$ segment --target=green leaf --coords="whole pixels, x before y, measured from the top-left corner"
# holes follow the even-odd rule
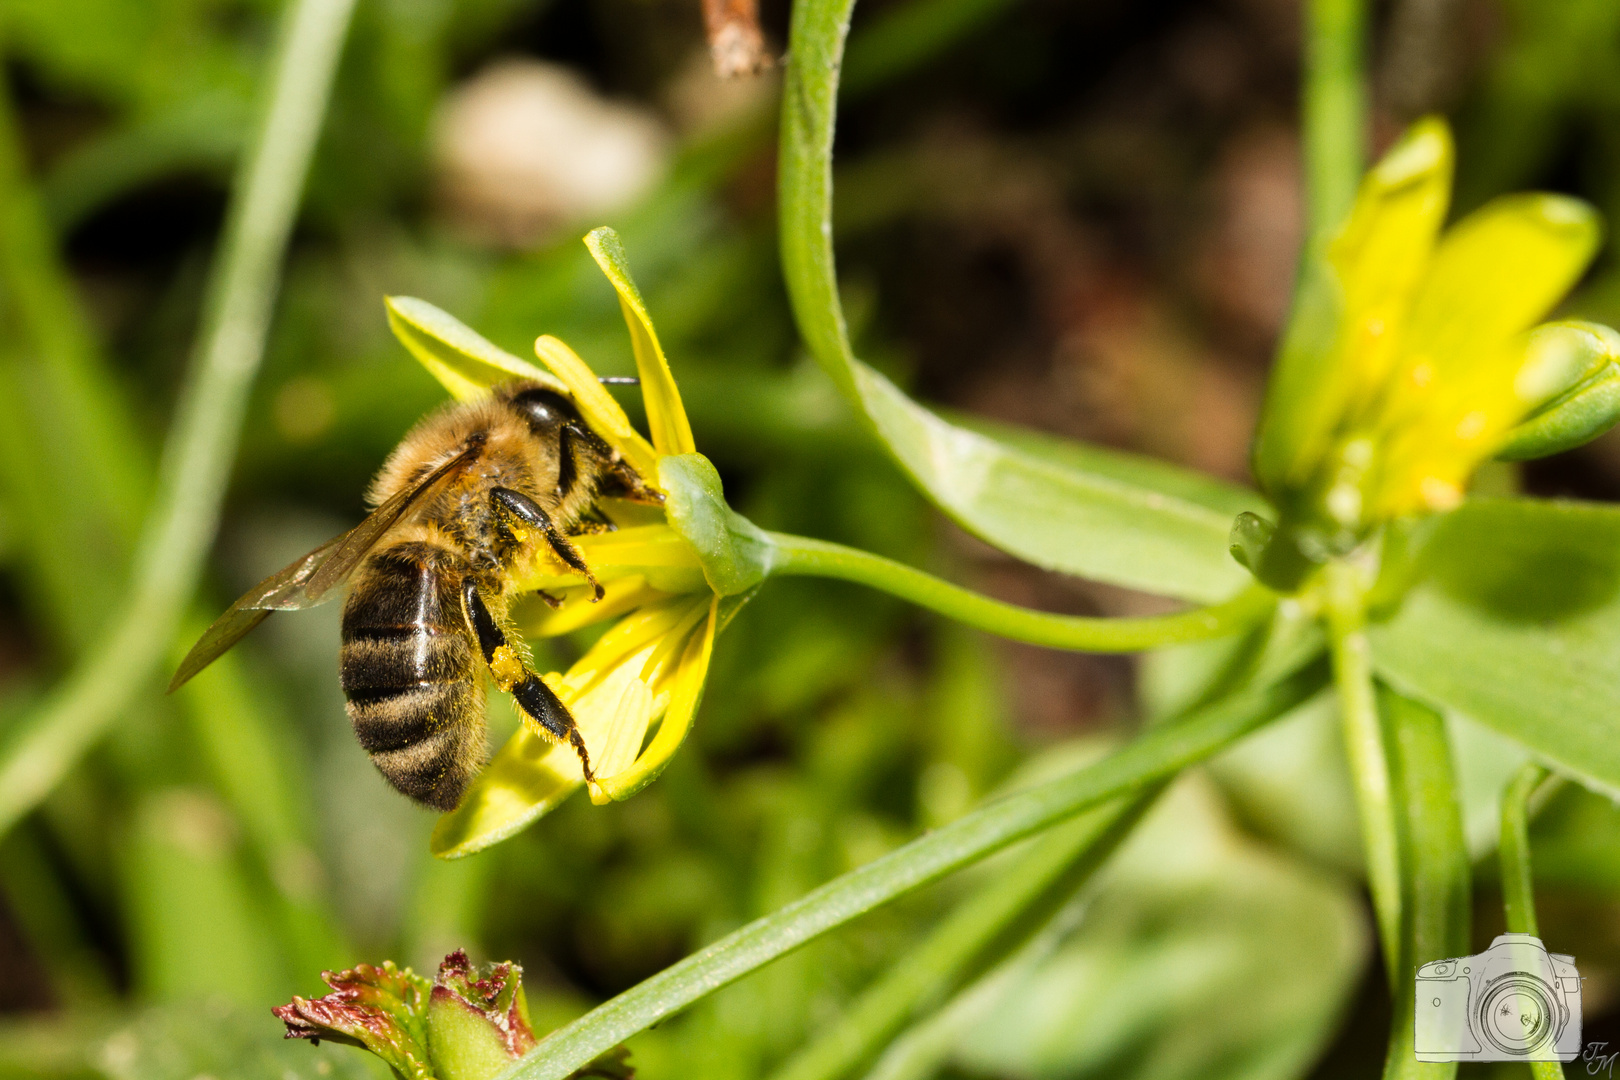
[[[425,301],[411,297],[392,296],[385,299],[390,328],[410,352],[459,400],[483,395],[491,386],[514,379],[525,379],[540,382],[566,394],[568,389],[557,379],[535,366],[499,348],[453,316]]]
[[[754,524],[732,510],[725,500],[719,475],[712,464],[701,453],[666,455],[659,460],[659,486],[666,494],[665,510],[670,526],[684,538],[697,555],[709,586],[720,596],[740,595],[758,585],[769,573],[774,552],[773,540]]]
[[[840,62],[853,0],[809,0],[794,6],[782,119],[780,193],[781,248],[784,274],[796,319],[808,349],[919,488],[965,529],[1000,548],[1045,568],[1207,603],[1226,598],[1244,586],[1246,574],[1227,557],[1227,536],[1232,516],[1169,494],[1082,469],[1058,456],[1035,453],[949,423],[919,405],[853,356],[839,298],[831,238],[831,149]]]
[[[302,1038],[318,1044],[322,1039],[360,1045],[383,1060],[405,1080],[435,1080],[429,1052],[425,1014],[433,985],[409,968],[400,968],[388,960],[380,966],[365,964],[337,973],[327,972],[322,975],[333,992],[315,1000],[295,997],[287,1004],[271,1010],[286,1026],[287,1038]]]
[[[1564,372],[1567,389],[1553,398],[1507,434],[1507,442],[1496,454],[1501,459],[1517,461],[1532,460],[1571,449],[1591,441],[1620,421],[1620,334],[1603,325],[1581,322],[1566,322],[1540,327],[1530,335],[1529,348],[1556,354],[1556,362],[1546,366]]]
[[[1620,508],[1569,502],[1488,499],[1471,501],[1441,521],[1422,556],[1418,583],[1389,622],[1371,627],[1370,636],[1378,673],[1415,697],[1456,709],[1527,746],[1540,757],[1596,788],[1620,797],[1620,527]]]

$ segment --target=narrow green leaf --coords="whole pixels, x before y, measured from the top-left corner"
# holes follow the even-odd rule
[[[499,348],[453,316],[425,301],[407,296],[392,296],[385,299],[389,325],[401,342],[458,400],[484,395],[493,385],[514,379],[526,379],[540,382],[566,394],[566,387],[549,373]]]
[[[1435,1080],[1455,1074],[1455,1063],[1419,1063],[1414,1055],[1413,1007],[1428,1007],[1415,1003],[1413,973],[1423,964],[1468,952],[1471,911],[1470,863],[1458,797],[1458,785],[1444,718],[1426,706],[1381,686],[1378,700],[1389,747],[1400,826],[1403,907],[1406,913],[1401,929],[1401,954],[1389,963],[1394,972],[1395,1007],[1386,1062],[1385,1080]]]
[[[1247,575],[1228,558],[1226,542],[1231,516],[1171,495],[1080,469],[1056,455],[1044,456],[946,422],[854,358],[839,298],[832,246],[830,165],[839,69],[853,0],[807,0],[794,6],[783,107],[779,192],[783,270],[799,329],[812,355],[854,405],[914,482],[962,527],[998,547],[1042,567],[1206,603],[1228,597],[1243,586]]]
[[[1171,725],[1154,728],[1111,757],[1062,778],[998,800],[817,889],[767,917],[759,919],[636,986],[548,1037],[501,1080],[560,1080],[602,1052],[780,956],[878,906],[1083,811],[1174,774],[1301,703],[1322,688],[1326,680],[1325,665],[1312,661],[1271,685],[1227,699]]]
[[[1418,583],[1392,619],[1370,630],[1378,673],[1415,697],[1458,710],[1528,746],[1536,754],[1593,787],[1620,797],[1620,582],[1620,507],[1533,500],[1484,499],[1471,501],[1441,521],[1423,556]]]

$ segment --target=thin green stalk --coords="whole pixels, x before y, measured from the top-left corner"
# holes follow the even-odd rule
[[[1393,965],[1400,954],[1402,907],[1398,824],[1391,775],[1374,688],[1370,647],[1365,630],[1365,597],[1362,567],[1342,560],[1329,563],[1325,569],[1327,621],[1335,684],[1339,692],[1344,734],[1359,814],[1368,882],[1385,957],[1389,960],[1391,985],[1398,994],[1400,978]]]
[[[1307,700],[1327,682],[1323,664],[1312,660],[1271,685],[1229,698],[1171,725],[1153,728],[1109,758],[1062,778],[998,800],[826,884],[776,912],[750,924],[655,975],[550,1035],[499,1080],[561,1080],[596,1056],[711,993],[865,912],[1086,810],[1172,776]]]
[[[1447,731],[1443,718],[1431,709],[1380,686],[1379,704],[1388,732],[1400,824],[1403,913],[1401,952],[1388,962],[1397,990],[1385,1069],[1385,1080],[1438,1080],[1455,1075],[1456,1062],[1418,1062],[1415,1053],[1414,991],[1416,970],[1425,963],[1467,953],[1472,878]]]
[[[1093,811],[1070,824],[1050,830],[1013,866],[956,909],[930,936],[855,1000],[836,1024],[786,1063],[773,1080],[839,1080],[870,1060],[897,1033],[939,1007],[952,993],[1018,947],[1045,924],[1047,918],[1105,862],[1163,790],[1163,784],[1154,784],[1125,800]]]
[[[1040,612],[993,600],[882,556],[832,543],[788,534],[769,533],[774,546],[771,574],[829,577],[861,584],[895,595],[970,626],[1011,639],[1053,648],[1098,652],[1128,652],[1236,634],[1264,623],[1275,608],[1276,596],[1260,586],[1251,587],[1225,603],[1164,616],[1137,618],[1106,618],[1060,615]]]
[[[21,730],[0,761],[0,831],[6,830],[45,796],[135,694],[146,689],[157,666],[166,657],[215,531],[251,383],[262,357],[282,259],[323,116],[355,0],[294,0],[288,11],[270,85],[269,109],[235,187],[221,252],[208,291],[203,332],[188,371],[161,464],[157,498],[147,518],[136,553],[131,591],[117,620]]]
[[[1366,25],[1364,0],[1307,0],[1305,7],[1305,71],[1303,93],[1303,133],[1309,236],[1313,243],[1319,243],[1342,222],[1350,210],[1364,166],[1363,142],[1366,119],[1366,93],[1364,85],[1364,44]]]
[[[832,146],[841,59],[855,0],[825,0],[793,4],[790,31],[790,57],[784,82],[779,181],[779,233],[783,272],[795,318],[809,351],[852,403],[863,401],[852,372],[853,355],[839,293],[832,247]],[[872,420],[863,407],[859,414],[870,428]]]
[[[1505,788],[1501,799],[1500,868],[1507,932],[1539,935],[1534,902],[1534,890],[1528,832],[1529,806],[1531,796],[1550,773],[1539,763],[1531,762],[1524,765]]]

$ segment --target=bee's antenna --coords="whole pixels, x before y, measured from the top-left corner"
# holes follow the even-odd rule
[[[601,376],[598,381],[604,385],[620,385],[637,386],[641,383],[638,376]]]

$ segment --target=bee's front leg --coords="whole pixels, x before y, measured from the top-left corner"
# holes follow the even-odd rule
[[[462,595],[466,615],[474,631],[485,660],[500,689],[510,694],[525,713],[556,739],[568,741],[579,756],[585,781],[594,784],[594,776],[582,735],[570,711],[538,675],[534,673],[511,646],[480,595],[474,582],[470,578],[463,582]]]
[[[544,536],[551,549],[562,562],[585,577],[594,590],[596,601],[602,599],[605,592],[590,570],[577,547],[558,529],[544,509],[530,497],[512,489],[497,486],[491,490],[490,496],[495,509],[509,515],[522,524],[537,530]]]

